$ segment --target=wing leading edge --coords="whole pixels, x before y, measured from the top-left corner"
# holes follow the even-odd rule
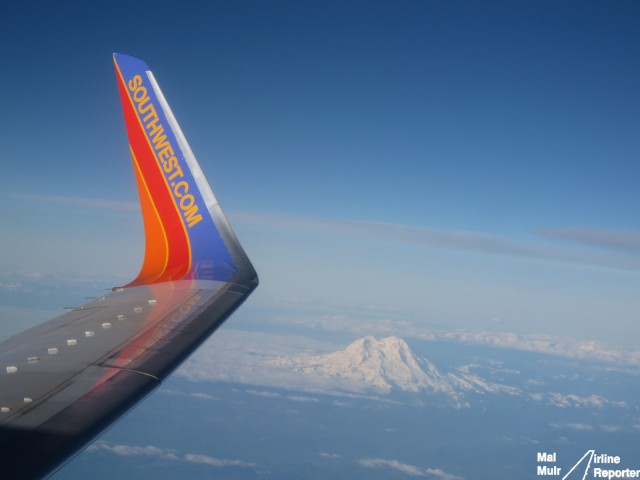
[[[0,343],[0,477],[23,479],[41,478],[55,469],[154,389],[242,303],[258,284],[256,273],[229,225],[154,78],[145,63],[133,57],[115,53],[114,60],[142,209],[146,240],[144,261],[139,274],[132,282],[104,296]]]

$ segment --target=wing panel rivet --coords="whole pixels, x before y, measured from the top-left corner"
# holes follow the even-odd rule
[[[74,346],[77,345],[78,341],[75,339],[69,339],[65,342],[70,346]]]
[[[117,317],[118,320],[124,320],[128,317],[124,314],[118,314]]]
[[[29,404],[33,402],[33,399],[28,397],[24,397],[23,400],[23,401],[25,404]]]
[[[154,305],[157,304],[157,300],[155,299],[150,299],[149,301],[148,299],[148,304],[150,305]]]
[[[133,308],[134,313],[140,313],[144,310],[143,309],[142,307],[134,307],[134,310]]]
[[[18,371],[18,367],[16,366],[7,366],[6,368],[6,372],[10,374],[12,373],[16,373]]]
[[[54,355],[59,353],[59,349],[56,347],[51,347],[53,348],[48,348],[48,354],[50,355]]]
[[[12,410],[8,407],[3,407],[5,406],[1,407],[0,408],[0,413],[8,413]]]
[[[111,327],[111,323],[109,322],[103,322],[105,323],[101,323],[103,324],[101,325],[103,329],[107,329]]]
[[[93,331],[85,331],[85,337],[91,337],[95,336],[95,332]]]
[[[29,357],[28,357],[27,361],[29,364],[33,364],[38,362],[39,361],[39,357],[35,356],[31,356]]]

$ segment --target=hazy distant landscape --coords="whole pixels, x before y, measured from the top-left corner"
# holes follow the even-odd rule
[[[536,478],[538,452],[557,452],[557,464],[565,473],[589,449],[619,455],[626,466],[636,469],[640,451],[637,440],[640,429],[640,372],[636,364],[637,353],[601,343],[549,336],[517,335],[506,332],[456,331],[409,322],[377,320],[355,315],[328,316],[281,314],[249,308],[221,328],[167,381],[114,427],[55,474],[54,480],[85,478],[224,479],[350,478],[359,479],[420,478],[443,480],[513,478]],[[61,312],[46,309],[51,302],[60,306],[100,289],[90,284],[61,288],[37,289],[39,278],[33,279],[34,288],[22,277],[21,288],[12,288],[7,279],[2,290],[3,316],[15,320],[2,326],[4,336]],[[32,308],[17,307],[30,298]]]
[[[274,335],[224,328],[168,381],[121,422],[58,473],[55,479],[137,477],[164,479],[181,478],[360,478],[364,479],[421,477],[446,480],[536,477],[536,452],[557,451],[559,465],[567,471],[588,449],[605,449],[632,463],[638,458],[637,434],[640,428],[638,372],[595,362],[579,362],[547,355],[441,342],[360,339],[337,350],[331,342],[316,342],[311,337]],[[436,378],[449,383],[450,388],[425,381]],[[475,381],[472,389],[459,381],[464,376]],[[414,389],[407,385],[408,374],[414,374]],[[413,367],[421,366],[424,378]],[[381,381],[389,382],[390,388],[380,386]]]

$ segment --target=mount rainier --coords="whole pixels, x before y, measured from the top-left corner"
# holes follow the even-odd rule
[[[320,355],[301,354],[292,358],[279,358],[272,361],[272,365],[288,368],[315,384],[344,391],[357,392],[367,391],[385,394],[396,392],[406,392],[436,394],[442,394],[459,404],[465,393],[496,393],[501,392],[513,394],[518,392],[514,388],[488,382],[477,376],[459,369],[454,372],[441,373],[431,361],[413,352],[405,341],[395,336],[379,339],[368,335],[348,345],[345,349]]]

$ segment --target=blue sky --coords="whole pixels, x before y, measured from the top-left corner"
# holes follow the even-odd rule
[[[10,295],[42,278],[60,287],[68,277],[76,285],[124,283],[136,274],[142,259],[142,227],[111,57],[114,51],[142,57],[151,67],[206,174],[260,275],[263,284],[246,306],[254,319],[273,311],[288,318],[345,314],[375,322],[388,319],[451,329],[528,334],[541,333],[604,341],[636,349],[640,328],[640,228],[638,179],[640,172],[640,35],[638,2],[464,2],[460,1],[388,2],[162,2],[27,2],[5,5],[0,23],[2,175],[0,179],[0,264],[2,299],[14,307],[29,297]],[[55,300],[37,305],[54,308]]]

